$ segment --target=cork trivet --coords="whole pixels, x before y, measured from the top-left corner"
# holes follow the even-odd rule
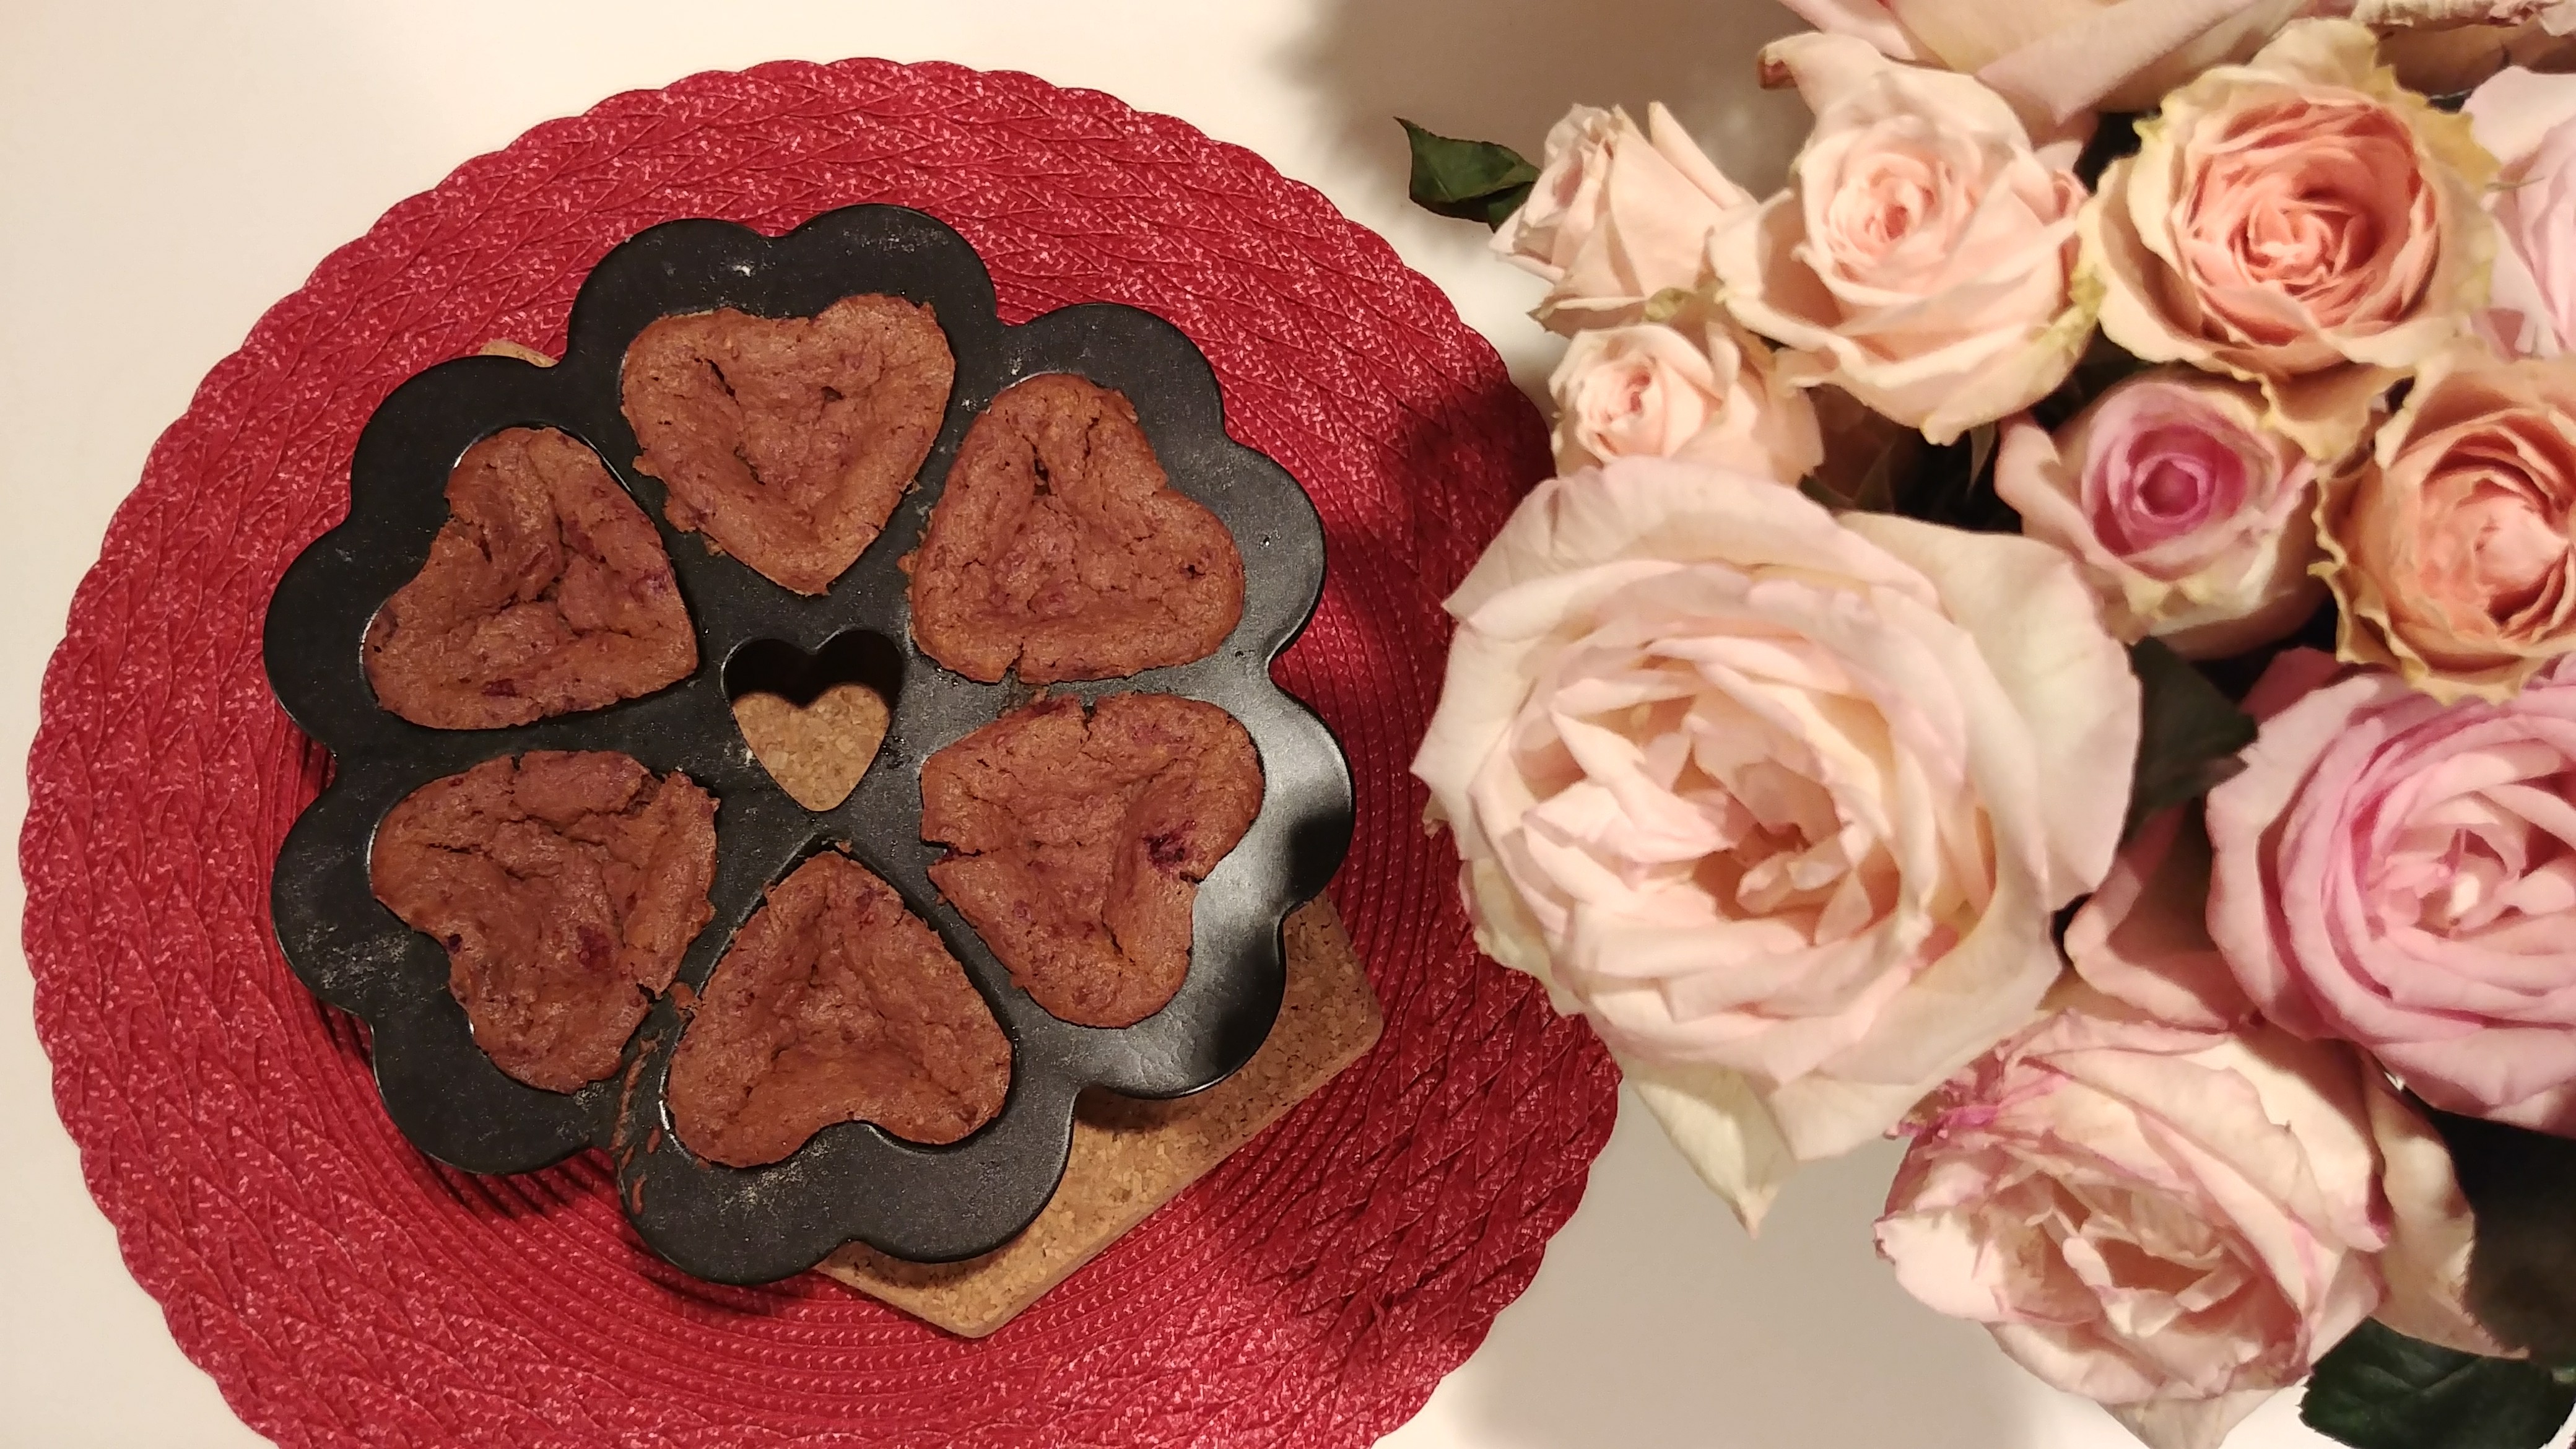
[[[890,723],[887,707],[875,691],[860,683],[841,683],[827,687],[812,702],[801,706],[784,696],[768,692],[747,692],[732,702],[737,725],[756,758],[786,792],[808,810],[819,812],[836,808],[851,792],[876,754]]]
[[[1291,915],[1286,925],[1286,988],[1280,1015],[1264,1044],[1244,1068],[1208,1091],[1168,1102],[1137,1101],[1093,1089],[1078,1100],[1069,1166],[1054,1198],[1023,1234],[990,1254],[950,1265],[914,1265],[854,1243],[824,1262],[819,1271],[932,1324],[972,1339],[993,1333],[1375,1045],[1383,1022],[1365,971],[1329,902],[1318,899]]]

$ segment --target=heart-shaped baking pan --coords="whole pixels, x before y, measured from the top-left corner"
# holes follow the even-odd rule
[[[436,365],[392,392],[363,430],[352,465],[350,514],[287,570],[266,616],[265,659],[272,687],[291,717],[336,756],[332,784],[298,821],[276,861],[271,910],[287,960],[317,995],[369,1022],[381,1097],[394,1121],[425,1153],[469,1172],[525,1172],[595,1144],[611,1151],[625,1208],[646,1244],[691,1274],[736,1284],[772,1280],[808,1267],[848,1240],[921,1262],[988,1252],[1025,1227],[1052,1194],[1066,1161],[1075,1095],[1088,1086],[1157,1099],[1203,1090],[1241,1066],[1267,1034],[1282,995],[1284,916],[1325,886],[1349,846],[1353,804],[1348,768],[1327,728],[1270,679],[1269,664],[1305,627],[1324,578],[1323,535],[1312,504],[1283,468],[1227,437],[1215,374],[1184,334],[1145,310],[1090,303],[1003,326],[987,271],[963,237],[921,212],[872,205],[830,212],[779,238],[709,219],[672,222],[640,233],[602,259],[578,293],[559,365],[483,356]],[[1253,827],[1198,889],[1189,974],[1167,1007],[1129,1028],[1076,1027],[1041,1010],[929,882],[939,849],[920,840],[922,760],[1028,698],[1019,685],[977,683],[940,668],[912,647],[901,558],[913,549],[967,427],[1004,387],[1042,373],[1074,373],[1127,396],[1174,487],[1214,512],[1236,539],[1247,575],[1242,619],[1218,650],[1196,663],[1057,689],[1091,699],[1127,691],[1177,694],[1223,707],[1252,735],[1265,783]],[[536,750],[622,750],[659,775],[679,769],[718,798],[714,918],[688,947],[674,992],[654,1003],[616,1075],[566,1095],[511,1080],[475,1045],[439,943],[406,927],[370,894],[367,857],[378,821],[412,790],[486,760]],[[741,1170],[700,1161],[672,1132],[662,1093],[684,1012],[767,889],[815,853],[838,845],[889,884],[957,957],[1011,1042],[1012,1079],[1000,1114],[958,1143],[925,1147],[858,1121],[825,1128],[782,1162]],[[629,343],[656,318],[726,307],[773,319],[806,316],[859,292],[931,306],[956,360],[955,384],[936,444],[882,536],[821,595],[798,596],[669,526],[661,484],[636,470],[637,441],[620,409],[619,371]],[[380,708],[362,668],[362,644],[376,610],[419,571],[448,512],[443,493],[457,460],[482,437],[520,426],[556,428],[589,445],[656,523],[696,630],[699,664],[685,680],[642,697],[509,729],[437,730]],[[893,712],[882,746],[847,800],[810,812],[787,796],[744,744],[724,682],[728,664],[747,650],[816,652],[856,630],[900,675],[875,686]]]

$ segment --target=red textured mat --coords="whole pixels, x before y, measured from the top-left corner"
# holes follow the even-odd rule
[[[246,1422],[287,1445],[1365,1444],[1409,1416],[1528,1281],[1609,1131],[1616,1074],[1582,1026],[1556,1021],[1530,981],[1478,961],[1456,902],[1447,842],[1424,834],[1407,762],[1436,696],[1447,630],[1436,605],[1548,457],[1539,418],[1435,288],[1310,190],[1175,121],[1017,75],[859,61],[704,75],[543,126],[395,209],[266,315],[159,442],[77,598],[45,683],[22,852],[38,1031],[53,1059],[58,1105],[131,1269]],[[367,413],[404,376],[501,336],[556,350],[583,271],[627,234],[675,216],[720,216],[778,233],[821,210],[869,200],[915,205],[961,229],[992,267],[1006,321],[1087,299],[1143,305],[1181,325],[1214,362],[1235,434],[1285,463],[1315,495],[1332,568],[1318,617],[1278,673],[1340,733],[1358,782],[1358,840],[1333,892],[1389,1013],[1385,1043],[1353,1070],[994,1338],[965,1344],[812,1276],[757,1291],[710,1287],[669,1271],[631,1238],[594,1155],[521,1179],[471,1179],[421,1159],[380,1113],[354,1023],[317,1007],[274,950],[265,911],[271,855],[327,767],[273,705],[258,662],[261,610],[285,563],[345,511],[347,462]]]

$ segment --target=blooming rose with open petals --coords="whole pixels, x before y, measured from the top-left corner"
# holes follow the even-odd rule
[[[1553,284],[1537,311],[1539,321],[1560,333],[1639,320],[1648,301],[1667,289],[1698,290],[1705,280],[1708,237],[1725,215],[1754,204],[1754,197],[1720,173],[1661,103],[1651,105],[1643,131],[1622,111],[1577,105],[1549,132],[1541,173],[1527,201],[1496,231],[1492,246],[1509,260]]]
[[[1931,63],[1976,76],[2000,92],[2062,122],[2086,110],[2134,111],[2151,108],[2166,91],[2211,65],[2242,59],[2306,7],[2306,0],[2173,0],[2146,7],[2107,0],[1783,0],[1788,8],[1821,30],[1860,37],[1895,59]]]
[[[1770,350],[1714,307],[1695,303],[1671,320],[1578,332],[1549,384],[1559,414],[1554,439],[1558,469],[1567,473],[1622,457],[1682,457],[1721,465],[1792,484],[1816,467],[1824,454],[1816,414],[1805,392],[1780,381]]]
[[[2364,434],[2375,402],[2399,379],[2461,334],[2484,299],[2494,234],[2478,198],[2495,169],[2462,118],[2437,112],[2376,64],[2371,31],[2351,21],[2305,21],[2287,28],[2248,65],[2215,68],[2166,98],[2158,118],[2140,124],[2140,152],[2112,164],[2083,216],[2085,274],[2102,290],[2101,324],[2114,343],[2149,361],[2182,361],[2261,385],[2271,406],[2266,420],[2319,460],[2339,459]]]
[[[2337,650],[2347,660],[2395,668],[2415,687],[2446,700],[2469,695],[2504,698],[2552,659],[2576,650],[2576,358],[2500,362],[2472,342],[2429,361],[2398,415],[2380,430],[2374,454],[2327,482],[2318,509],[2320,536],[2330,562],[2328,580],[2342,609]]]
[[[1782,374],[1800,385],[1832,384],[1938,443],[2029,406],[2067,377],[2091,332],[2091,307],[2069,289],[2076,253],[2075,218],[2085,196],[2068,154],[2040,154],[2004,100],[1970,78],[1899,65],[1853,38],[1810,34],[1784,38],[1765,51],[1764,66],[1786,71],[1816,114],[1816,128],[1795,162],[1789,189],[1757,207],[1730,214],[1709,249],[1725,303],[1746,325],[1783,345]]]
[[[2198,806],[2161,811],[2140,828],[2066,930],[2063,945],[2082,982],[2123,1007],[2169,1026],[2208,1032],[2232,1031],[2256,1017],[2255,1007],[2210,935],[2212,850]],[[2380,1261],[2391,1292],[2376,1317],[2402,1334],[2472,1354],[2509,1356],[2467,1308],[2468,1274],[2474,1241],[2472,1213],[2457,1181],[2448,1148],[2420,1115],[2386,1092],[2371,1093],[2371,1128],[2385,1159],[2380,1178],[2392,1209],[2392,1238]],[[2253,700],[2267,710],[2281,707],[2284,678],[2278,675]]]
[[[2485,200],[2499,231],[2490,308],[2479,316],[2479,332],[2508,355],[2555,357],[2576,348],[2576,76],[2546,75],[2515,67],[2496,74],[2470,95],[2465,108],[2479,142],[2499,159],[2502,170]]]
[[[2385,672],[2342,669],[2317,651],[2296,650],[2276,658],[2249,704],[2264,720],[2240,774],[2211,791],[2206,806],[2213,861],[2208,921],[2211,936],[2264,1016],[2303,1037],[2348,1039],[2369,1050],[2434,1107],[2576,1137],[2576,775],[2576,666],[2563,663],[2506,702],[2438,703]]]
[[[2139,687],[2064,556],[2021,537],[1965,533],[1883,515],[1836,515],[1772,481],[1671,460],[1630,460],[1538,487],[1448,603],[1459,623],[1442,702],[1414,766],[1455,835],[1480,942],[1498,961],[1545,979],[1560,1007],[1587,1015],[1683,1151],[1751,1223],[1796,1163],[1842,1153],[1880,1134],[1958,1067],[2025,1023],[2059,970],[2050,913],[2101,877],[2119,834],[2138,731]]]
[[[2215,1449],[2229,1429],[2273,1393],[2301,1381],[2321,1355],[2366,1318],[2394,1303],[2406,1320],[2452,1336],[2460,1321],[2431,1306],[2440,1289],[2417,1276],[2420,1265],[2467,1225],[2438,1139],[2362,1055],[2344,1044],[2307,1042],[2261,1023],[2218,1033],[2161,1023],[2079,986],[2060,992],[2052,1015],[1963,1072],[1913,1116],[1914,1138],[1878,1228],[1878,1242],[1906,1289],[1932,1308],[1985,1325],[2007,1353],[2053,1386],[2098,1400],[2156,1449]],[[2402,1204],[2382,1184],[2392,1162],[2401,1169]]]
[[[2023,517],[2024,531],[2073,553],[2102,596],[2113,632],[2128,641],[2152,634],[2189,658],[2226,657],[2288,634],[2315,611],[2325,591],[2308,569],[2314,555],[2313,465],[2292,443],[2260,426],[2262,399],[2251,389],[2187,370],[2142,374],[2117,385],[2053,436],[2025,415],[2007,425],[1997,457],[1995,489]]]
[[[2467,88],[2498,70],[2501,56],[2548,55],[2576,25],[2576,0],[2016,0],[1782,0],[1786,6],[1820,30],[1859,37],[1893,58],[1969,73],[2034,113],[2063,122],[2087,110],[2130,112],[2152,109],[2165,93],[2212,66],[2244,60],[2288,22],[2305,15],[2350,18],[2370,26],[2406,84],[2436,94]]]

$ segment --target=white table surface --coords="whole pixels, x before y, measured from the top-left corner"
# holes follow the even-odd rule
[[[0,0],[0,415],[12,433],[0,456],[9,537],[0,598],[0,839],[17,840],[40,674],[112,511],[205,372],[329,251],[466,159],[618,91],[781,57],[943,59],[1105,90],[1255,150],[1387,238],[1505,353],[1525,387],[1543,379],[1553,346],[1524,315],[1537,287],[1484,253],[1481,228],[1429,218],[1405,205],[1398,111],[1444,131],[1536,147],[1568,102],[1668,102],[1748,184],[1774,185],[1802,118],[1795,101],[1750,90],[1749,55],[1793,22],[1769,0],[985,0],[690,4],[660,0],[449,0],[413,5],[286,0],[252,6],[189,0]],[[1633,1099],[1624,1096],[1618,1130],[1533,1286],[1388,1449],[1842,1449],[2118,1449],[2131,1443],[2104,1415],[2028,1380],[1973,1328],[1939,1319],[1904,1297],[1871,1250],[1868,1228],[1895,1160],[1889,1147],[1813,1171],[1793,1186],[1757,1245],[1695,1181]],[[0,997],[0,1447],[256,1446],[126,1273],[52,1108],[48,1066],[32,1035],[29,979],[12,929]],[[2230,1449],[2317,1447],[2282,1398],[2239,1433]],[[0,916],[20,918],[24,886],[7,871]]]

